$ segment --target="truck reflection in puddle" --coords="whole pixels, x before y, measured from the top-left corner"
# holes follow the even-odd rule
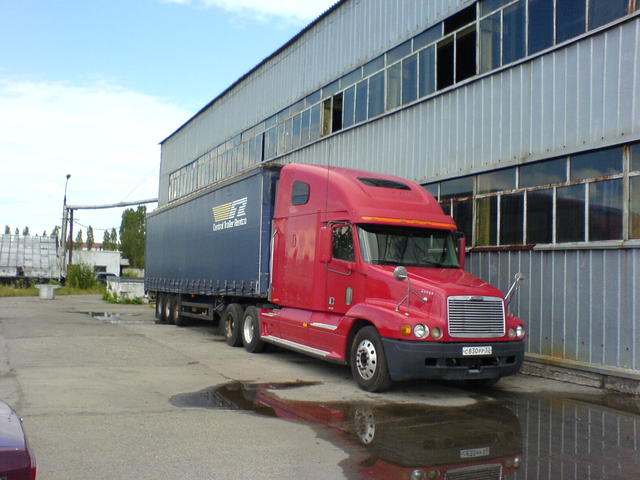
[[[272,391],[310,385],[306,383],[252,384],[233,382],[198,392],[178,395],[171,398],[171,403],[180,407],[197,407],[251,411],[261,415],[306,423],[316,428],[320,436],[346,451],[351,456],[341,465],[347,477],[352,478],[426,480],[437,479],[458,480],[511,479],[522,462],[522,435],[519,420],[509,408],[494,402],[480,403],[471,406],[450,408],[411,404],[317,403],[279,399]]]

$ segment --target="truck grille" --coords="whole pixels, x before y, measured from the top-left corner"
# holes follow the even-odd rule
[[[453,296],[448,298],[448,319],[449,335],[452,337],[462,338],[493,337],[502,337],[505,333],[505,318],[502,298],[495,297]]]
[[[498,463],[493,465],[481,465],[451,470],[446,473],[445,480],[500,480],[502,473],[502,466]]]

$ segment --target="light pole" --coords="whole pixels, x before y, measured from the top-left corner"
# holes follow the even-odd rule
[[[62,225],[60,239],[62,244],[62,248],[61,267],[62,273],[66,273],[66,265],[65,265],[67,246],[66,236],[67,226],[67,218],[68,212],[66,207],[67,201],[67,190],[68,182],[70,178],[71,174],[66,174],[66,179],[65,184],[63,204],[63,208]]]

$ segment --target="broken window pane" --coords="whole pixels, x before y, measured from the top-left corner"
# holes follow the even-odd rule
[[[476,205],[476,213],[477,217],[476,222],[476,245],[481,246],[497,245],[497,196],[490,197],[478,198]]]
[[[487,72],[499,67],[501,65],[500,58],[501,14],[498,12],[484,19],[480,23],[480,70],[482,73]]]
[[[557,2],[556,9],[556,43],[559,43],[579,35],[585,32],[586,0],[563,0]]]
[[[417,96],[417,54],[402,60],[402,104],[406,104],[416,100]]]
[[[585,209],[585,184],[576,185],[557,188],[556,197],[556,242],[560,243],[584,241],[585,227],[584,213]]]
[[[333,97],[332,102],[332,132],[338,131],[342,129],[343,101],[343,94],[339,93]]]
[[[580,180],[590,178],[595,178],[607,175],[622,173],[623,160],[622,156],[623,152],[622,146],[617,148],[608,149],[580,154],[572,156],[570,160],[570,180]]]
[[[594,29],[613,21],[627,14],[628,2],[627,0],[589,0],[589,29]]]
[[[453,35],[437,44],[437,89],[439,90],[448,87],[454,83],[454,46]]]
[[[476,75],[476,31],[475,26],[473,26],[456,34],[456,81],[458,82],[470,77]]]
[[[372,118],[383,113],[384,111],[384,106],[385,76],[383,71],[370,78],[369,85],[368,117],[368,118]]]
[[[507,64],[515,61],[525,56],[525,34],[526,30],[525,23],[525,2],[521,0],[516,3],[504,9],[503,14],[503,51],[502,56],[503,64]]]
[[[524,193],[516,193],[518,194],[502,195],[500,199],[500,245],[517,245],[523,243],[524,207]]]
[[[435,46],[432,46],[423,50],[419,54],[419,94],[421,98],[432,93],[435,91]]]
[[[387,80],[386,109],[390,110],[399,106],[401,99],[401,63],[397,63],[386,70]]]
[[[554,7],[553,9],[554,0],[529,0],[528,5],[528,12],[529,16],[528,25],[528,53],[531,54],[538,52],[553,45],[553,29]]]
[[[520,168],[519,183],[519,187],[533,187],[552,184],[566,182],[566,175],[567,161],[564,157],[560,159],[540,162],[522,166]]]
[[[553,223],[553,189],[546,189],[544,190],[531,191],[527,193],[527,221],[526,238],[525,242],[529,244],[546,243],[552,243]]]
[[[620,239],[622,238],[623,201],[623,186],[622,179],[616,179],[600,182],[596,182],[589,184],[589,241]]]

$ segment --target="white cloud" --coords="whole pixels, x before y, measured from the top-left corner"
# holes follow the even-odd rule
[[[260,18],[269,17],[279,17],[289,19],[293,21],[300,22],[311,21],[335,4],[337,0],[236,0],[163,0],[168,3],[185,4],[198,4],[210,7],[218,7],[233,12],[243,14],[252,14]]]
[[[3,234],[5,223],[14,230],[28,225],[32,233],[50,232],[53,226],[60,223],[65,177],[69,172],[68,204],[104,204],[130,200],[139,200],[157,197],[160,151],[158,143],[185,121],[189,114],[161,99],[102,82],[81,86],[60,82],[40,82],[0,78],[0,226]],[[77,211],[77,218],[85,225],[92,224],[94,228],[119,227],[121,211],[103,210],[99,211]],[[96,234],[96,241],[102,240],[102,232]]]

